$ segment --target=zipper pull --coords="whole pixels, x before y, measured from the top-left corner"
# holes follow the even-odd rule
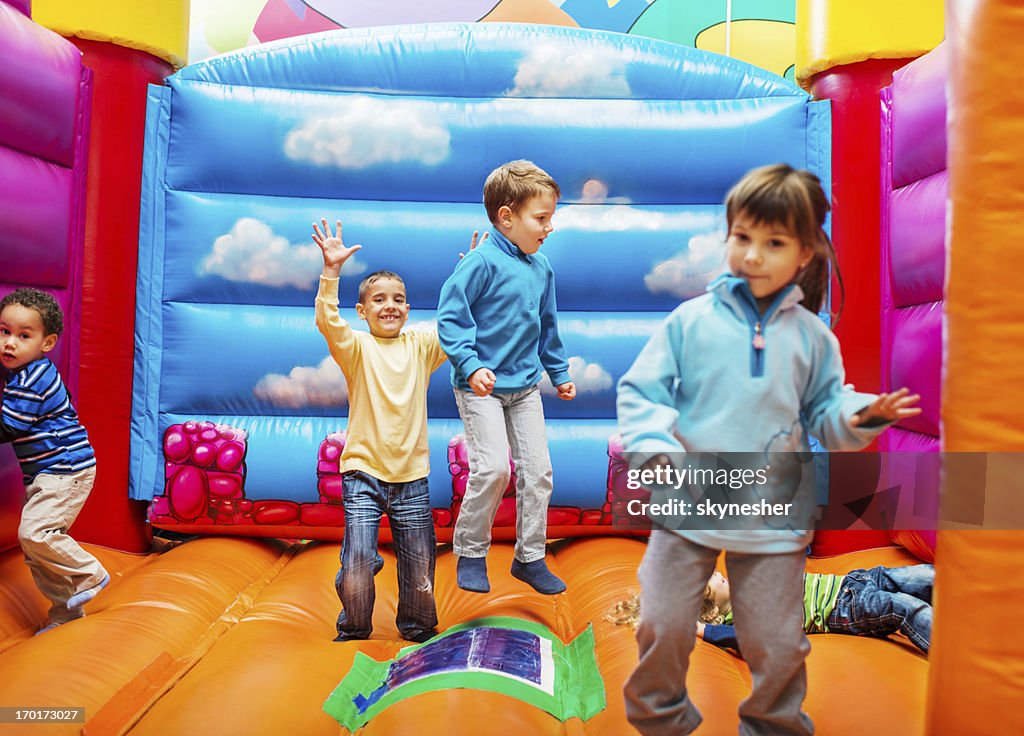
[[[760,321],[755,323],[754,330],[755,334],[752,341],[753,348],[757,350],[763,350],[765,347],[765,340],[762,334]]]

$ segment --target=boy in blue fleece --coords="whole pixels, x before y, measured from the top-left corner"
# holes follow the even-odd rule
[[[566,355],[558,335],[554,275],[547,259],[537,251],[553,229],[551,222],[561,190],[551,177],[530,161],[514,161],[494,169],[484,184],[484,204],[493,228],[488,239],[468,254],[442,287],[436,323],[441,344],[452,365],[451,377],[456,401],[465,428],[470,474],[453,536],[459,588],[484,593],[490,590],[486,564],[494,516],[510,478],[509,449],[517,472],[517,540],[511,574],[546,595],[564,592],[566,584],[546,568],[546,515],[552,488],[552,472],[539,385],[544,370],[564,401],[575,398],[575,385],[570,379]]]

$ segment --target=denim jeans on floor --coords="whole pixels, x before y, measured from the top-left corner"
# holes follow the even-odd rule
[[[540,391],[535,386],[522,391],[508,394],[493,393],[482,398],[469,391],[454,389],[457,406],[464,425],[470,470],[464,498],[456,522],[453,538],[454,553],[460,557],[486,557],[491,541],[491,530],[497,510],[510,478],[509,451],[516,466],[517,539],[513,556],[525,564],[544,558],[546,554],[547,512],[552,490],[552,470]]]
[[[839,596],[827,623],[829,631],[885,637],[898,631],[904,634],[925,653],[929,651],[932,625],[932,590],[934,579],[934,565],[922,564],[908,567],[881,567],[853,570],[845,576]]]
[[[341,554],[341,567],[336,577],[336,588],[344,609],[338,619],[338,632],[344,639],[368,638],[372,630],[372,615],[375,599],[374,569],[377,558],[378,534],[381,516],[385,513],[389,516],[398,568],[399,600],[396,621],[399,632],[406,640],[434,630],[437,624],[434,585],[436,554],[436,541],[426,478],[403,483],[388,483],[360,471],[344,472],[345,529]]]

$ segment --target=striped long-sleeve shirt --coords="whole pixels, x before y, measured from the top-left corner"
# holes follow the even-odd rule
[[[50,360],[45,357],[27,364],[9,375],[3,392],[0,410],[0,438],[11,443],[22,468],[26,483],[41,472],[60,474],[73,473],[95,465],[96,460],[85,429],[80,423],[65,386],[56,368]]]

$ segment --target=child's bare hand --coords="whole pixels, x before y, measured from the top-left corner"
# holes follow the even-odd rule
[[[880,394],[873,403],[853,416],[848,423],[852,427],[869,427],[900,420],[918,415],[922,412],[921,408],[914,406],[921,399],[919,394],[909,394],[909,389],[904,387],[895,392]]]
[[[326,219],[322,217],[323,232],[317,224],[313,223],[313,231],[312,240],[319,246],[323,254],[324,262],[324,274],[330,277],[337,277],[344,263],[357,251],[363,247],[359,244],[347,248],[342,241],[342,224],[341,220],[336,220],[336,234],[332,234]]]
[[[576,394],[576,388],[574,382],[570,381],[565,383],[561,384],[556,387],[558,393],[558,397],[563,400],[571,400],[575,398]]]
[[[487,368],[480,368],[468,377],[468,383],[476,395],[481,396],[487,396],[492,393],[496,380],[495,374]]]
[[[478,241],[479,231],[474,231],[471,240],[470,251],[475,250],[478,244],[482,244],[488,237],[490,233],[486,232],[481,236]],[[460,252],[459,255],[460,260],[465,257],[465,253]]]
[[[703,639],[705,630],[705,623],[698,621],[696,625],[696,634],[699,638]]]

